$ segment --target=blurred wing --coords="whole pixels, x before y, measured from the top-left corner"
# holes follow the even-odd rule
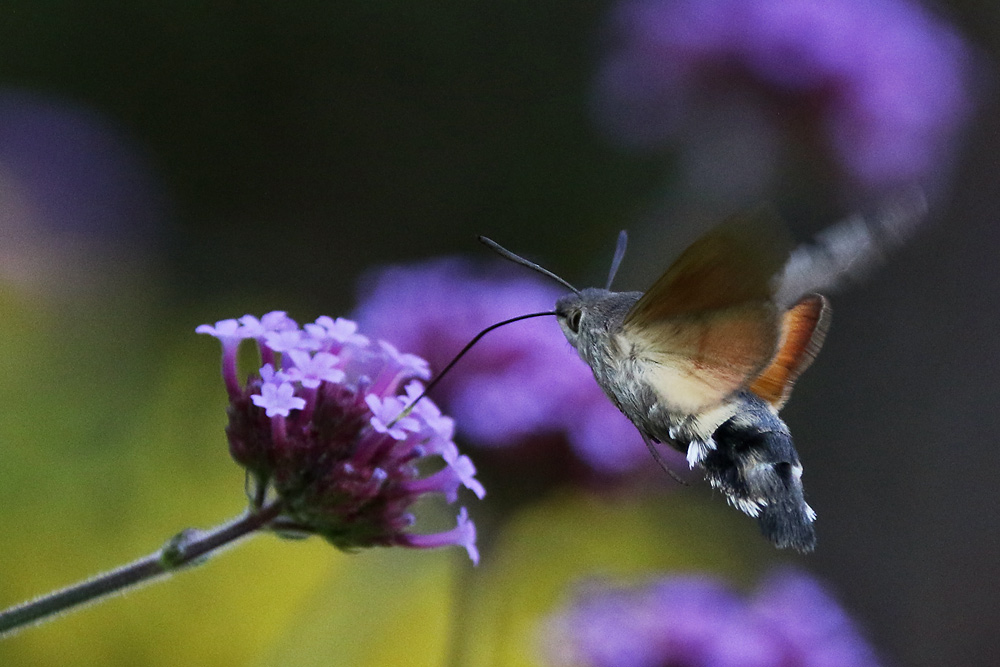
[[[693,414],[717,404],[758,375],[774,357],[780,334],[780,317],[772,299],[776,276],[780,274],[791,247],[773,216],[763,211],[752,215],[728,219],[690,246],[652,287],[639,300],[624,318],[622,335],[633,356],[642,361],[644,377],[671,410]]]
[[[891,253],[910,239],[921,227],[926,218],[927,202],[924,194],[919,188],[910,188],[893,195],[887,195],[876,210],[866,215],[853,216],[834,225],[821,232],[812,244],[804,244],[793,251],[783,273],[780,286],[776,291],[776,302],[782,310],[789,308],[807,294],[832,290],[860,281],[875,268],[886,260]]]
[[[818,294],[811,294],[804,297],[783,316],[781,326],[781,335],[777,354],[770,364],[748,387],[751,391],[770,403],[776,409],[780,409],[789,399],[795,381],[811,364],[821,348],[830,320],[831,312],[826,298]]]

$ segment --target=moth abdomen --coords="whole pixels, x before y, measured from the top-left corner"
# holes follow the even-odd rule
[[[706,453],[701,463],[705,470],[706,478],[713,487],[723,492],[732,505],[757,519],[763,534],[779,548],[791,547],[801,552],[811,551],[815,547],[814,512],[805,501],[801,478],[802,468],[787,427],[763,401],[745,391],[740,397],[745,407],[718,428],[713,437],[715,448]]]

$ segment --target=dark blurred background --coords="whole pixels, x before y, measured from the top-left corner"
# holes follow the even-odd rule
[[[372,266],[456,253],[483,256],[475,234],[488,234],[579,284],[600,284],[618,228],[633,228],[636,249],[625,261],[620,286],[642,290],[713,215],[769,198],[801,239],[849,213],[862,198],[805,178],[713,199],[689,187],[677,154],[627,151],[599,131],[592,115],[593,80],[606,46],[608,2],[355,2],[253,2],[5,2],[0,9],[0,265],[4,308],[0,426],[0,607],[145,552],[185,525],[208,525],[240,510],[242,476],[225,458],[216,349],[192,334],[196,324],[280,307],[304,318],[350,313],[359,276]],[[833,297],[834,320],[824,350],[785,411],[805,464],[810,503],[819,513],[820,547],[798,563],[827,581],[890,664],[991,666],[1000,654],[1000,510],[994,481],[1000,466],[1000,411],[995,407],[1000,361],[995,309],[1000,290],[997,167],[1000,146],[995,68],[1000,12],[995,3],[954,1],[932,8],[964,36],[976,60],[970,82],[977,102],[923,232],[864,285]],[[213,664],[265,663],[260,646],[284,645],[312,590],[342,567],[322,544],[266,550],[217,592],[237,614],[258,582],[248,567],[267,571],[268,609],[254,614],[254,637],[243,653],[212,650],[214,617],[204,609],[201,634],[183,635],[171,616],[117,635],[75,616],[0,645],[5,664],[179,664],[170,636]],[[190,599],[149,589],[111,606],[142,598],[190,619]],[[193,577],[188,593],[221,574],[229,554]],[[706,490],[694,487],[670,494],[709,498]],[[289,574],[298,557],[306,574]]]

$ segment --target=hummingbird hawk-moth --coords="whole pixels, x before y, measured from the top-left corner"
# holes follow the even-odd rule
[[[793,250],[773,217],[764,212],[730,218],[694,242],[646,292],[613,292],[610,286],[625,249],[625,234],[621,235],[606,288],[577,289],[554,274],[487,239],[481,239],[504,256],[550,276],[572,290],[556,302],[554,313],[566,338],[591,369],[602,390],[635,425],[653,456],[666,467],[655,445],[660,442],[684,453],[691,467],[700,467],[710,485],[723,493],[730,504],[757,520],[763,534],[778,547],[807,552],[815,547],[814,512],[804,499],[801,463],[788,428],[779,415],[797,379],[816,357],[830,322],[828,299],[813,290],[835,286],[846,277],[853,277],[905,238],[924,211],[924,199],[918,194],[883,209],[877,217],[850,219],[829,229],[812,245]]]

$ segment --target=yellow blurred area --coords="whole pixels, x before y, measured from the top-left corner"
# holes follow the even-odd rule
[[[484,551],[482,565],[474,569],[460,550],[427,554],[380,550],[360,554],[324,581],[296,624],[260,665],[355,665],[366,667],[401,665],[543,666],[544,620],[568,599],[578,581],[596,577],[638,581],[672,571],[713,571],[744,582],[757,571],[762,551],[753,548],[753,525],[748,528],[719,508],[685,500],[683,494],[614,500],[574,491],[559,493],[512,518],[493,549]]]
[[[742,536],[746,527],[731,525],[718,509],[687,501],[682,493],[613,499],[597,497],[577,492],[561,494],[522,513],[502,536],[495,556],[474,583],[476,601],[472,606],[467,655],[464,665],[537,666],[543,619],[568,598],[581,579],[603,578],[635,581],[675,571],[714,571],[741,578],[755,571],[749,553],[737,549],[733,536]]]

